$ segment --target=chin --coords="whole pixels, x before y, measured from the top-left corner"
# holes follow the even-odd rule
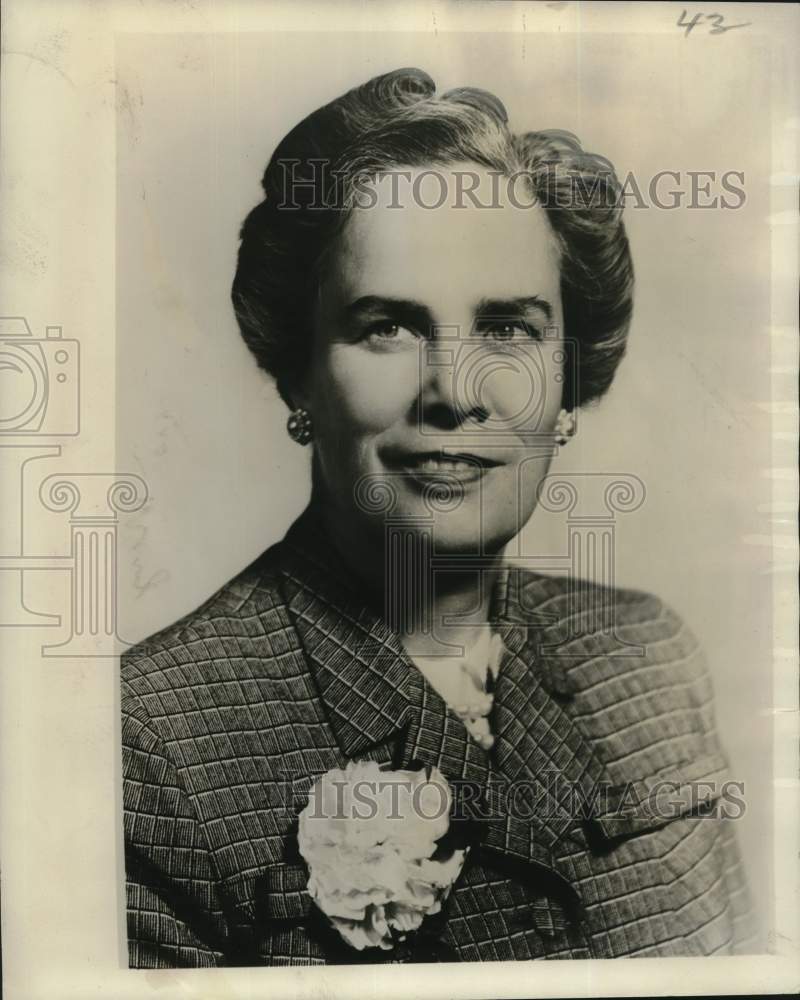
[[[438,514],[432,524],[434,555],[482,555],[491,556],[497,554],[518,532],[517,526],[488,520],[485,516],[482,520],[472,511],[460,511]]]
[[[396,490],[376,476],[369,492],[372,510],[365,510],[366,503],[361,505],[362,529],[376,540],[381,535],[386,546],[389,534],[405,539],[403,550],[411,558],[411,551],[407,547],[412,538],[421,543],[426,536],[431,541],[426,550],[436,555],[496,555],[521,529],[519,512],[506,502],[501,489],[500,495],[480,494],[479,490],[469,490],[460,495],[432,488],[424,493],[415,487]],[[418,558],[424,550],[418,548]]]

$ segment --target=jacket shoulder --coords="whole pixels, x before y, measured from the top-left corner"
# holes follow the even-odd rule
[[[684,622],[672,607],[655,594],[641,589],[613,587],[570,576],[547,576],[520,568],[516,570],[518,582],[518,603],[523,612],[528,612],[537,622],[551,626],[554,630],[563,632],[571,620],[584,627],[580,630],[573,628],[572,633],[588,634],[603,630],[610,620],[623,627],[639,626],[644,630],[680,634],[688,640],[690,636]]]
[[[716,729],[712,681],[701,646],[681,616],[657,595],[640,590],[594,586],[582,580],[545,578],[526,573],[519,591],[527,609],[537,609],[540,622],[534,659],[549,690],[565,697],[567,712],[601,758],[614,780],[623,782],[637,775],[652,775],[689,761],[709,763],[709,769],[726,765]]]
[[[258,656],[268,660],[278,655],[286,646],[281,641],[289,624],[281,591],[276,563],[277,544],[269,549],[192,611],[129,648],[120,656],[123,691],[134,693],[141,687],[150,692],[158,682],[152,675],[178,671],[188,676],[216,662],[238,657]]]
[[[696,684],[701,691],[709,682],[705,659],[695,635],[680,615],[659,596],[644,590],[603,586],[582,579],[567,577],[548,577],[522,570],[519,577],[519,604],[535,629],[538,647],[557,683],[572,693],[585,689],[596,690],[601,678],[616,679],[618,686],[638,691],[670,684]]]

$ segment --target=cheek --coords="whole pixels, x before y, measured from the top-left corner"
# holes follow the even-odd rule
[[[483,398],[490,404],[491,410],[511,428],[523,433],[551,430],[561,407],[563,379],[563,364],[557,359],[562,355],[551,349],[542,350],[525,348],[497,356],[492,364],[486,366],[487,375],[483,382],[482,391]]]
[[[351,434],[362,436],[377,434],[405,418],[416,397],[416,387],[418,380],[418,353],[411,351],[399,352],[394,355],[373,354],[357,345],[335,344],[330,346],[325,373],[318,381],[324,385],[325,408],[329,410],[328,419],[346,425]]]

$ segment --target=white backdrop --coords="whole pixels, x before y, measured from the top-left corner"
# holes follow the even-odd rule
[[[749,37],[725,35],[726,54],[708,74],[708,51],[677,34],[673,35],[405,35],[318,34],[137,36],[117,40],[117,75],[122,88],[117,137],[117,467],[143,476],[152,494],[146,509],[122,522],[120,634],[136,641],[193,608],[283,533],[308,496],[308,452],[291,443],[285,432],[286,411],[239,338],[229,299],[239,224],[260,197],[259,178],[276,143],[302,116],[354,85],[384,70],[411,65],[427,70],[442,90],[463,84],[487,88],[505,101],[513,129],[561,128],[576,132],[586,148],[611,158],[621,176],[632,170],[643,193],[658,171],[742,171],[747,200],[738,210],[636,208],[632,199],[626,217],[636,267],[637,288],[629,354],[607,399],[581,416],[578,436],[555,461],[552,471],[632,472],[644,481],[648,496],[641,510],[618,521],[617,582],[658,593],[681,613],[702,640],[716,680],[719,723],[735,777],[745,781],[749,815],[738,825],[760,906],[768,905],[767,837],[771,751],[771,590],[769,537],[770,395],[769,170],[768,77]],[[525,532],[526,553],[563,550],[564,522],[540,511]],[[746,40],[750,58],[736,58]]]

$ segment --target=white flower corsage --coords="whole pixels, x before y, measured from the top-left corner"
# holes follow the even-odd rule
[[[439,843],[449,829],[452,796],[448,783],[438,769],[384,771],[375,762],[350,762],[344,770],[333,768],[315,782],[299,820],[298,847],[309,868],[308,892],[347,944],[359,950],[374,946],[389,951],[410,932],[417,930],[427,915],[438,913],[464,863],[468,848],[444,851]]]

